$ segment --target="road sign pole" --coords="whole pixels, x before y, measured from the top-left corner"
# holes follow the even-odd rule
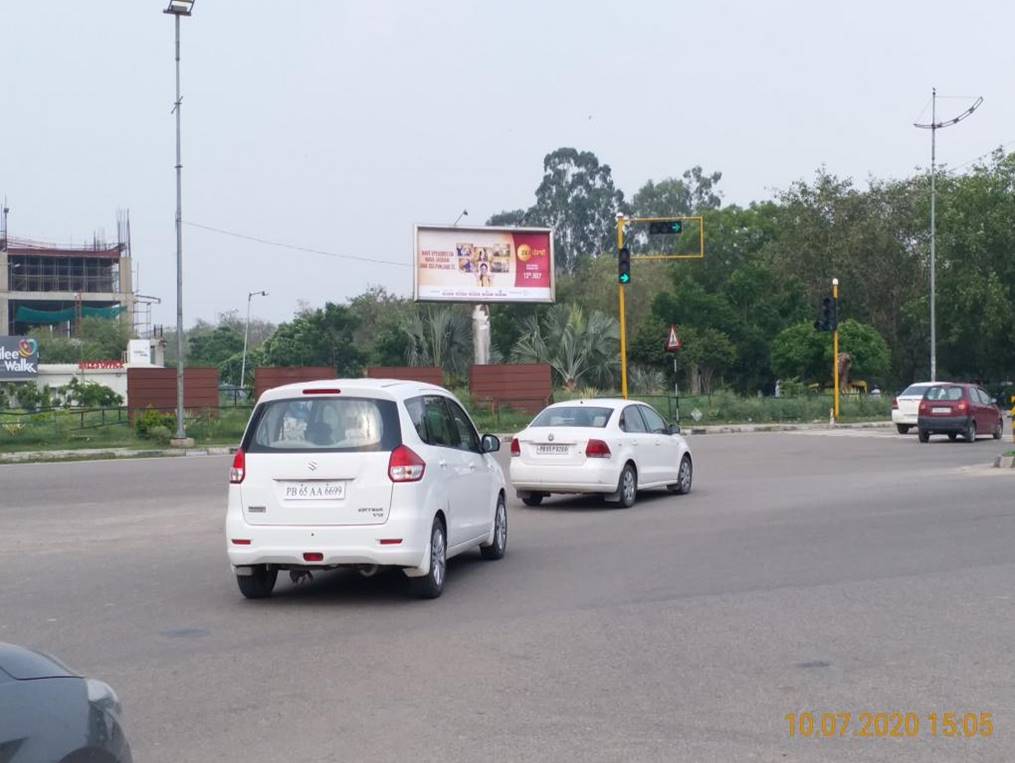
[[[835,326],[833,332],[833,367],[834,403],[833,416],[835,423],[838,423],[840,412],[840,391],[839,368],[839,342],[838,319],[838,278],[832,279]]]
[[[627,351],[626,342],[626,319],[624,286],[618,283],[619,328],[620,336],[621,393],[624,399],[628,399]],[[618,254],[624,245],[624,227],[625,221],[622,215],[617,217],[617,240]]]

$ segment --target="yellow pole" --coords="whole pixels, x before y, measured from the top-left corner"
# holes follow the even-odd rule
[[[833,413],[834,421],[838,424],[840,412],[840,393],[839,364],[838,360],[839,350],[838,311],[838,279],[834,278],[832,282],[833,288],[833,299],[836,321],[836,326],[833,333],[833,360],[834,408]]]
[[[624,399],[628,398],[627,356],[626,339],[626,319],[624,286],[618,282],[619,321],[620,327],[620,354],[621,376],[621,392]],[[623,217],[617,217],[617,237],[618,255],[624,244],[624,227],[625,221]]]

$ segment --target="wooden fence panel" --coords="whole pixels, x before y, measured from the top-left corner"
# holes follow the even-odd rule
[[[175,368],[129,368],[127,372],[127,403],[132,420],[135,413],[150,407],[162,411],[175,412],[177,403],[177,372]],[[185,368],[184,373],[184,408],[189,411],[194,410],[217,410],[219,406],[219,372],[217,368]]]
[[[336,373],[334,369],[327,367],[259,367],[255,369],[254,400],[258,399],[263,392],[269,389],[287,384],[332,379],[336,378]]]
[[[506,364],[502,365],[473,365],[470,370],[470,395],[475,402],[496,407],[509,407],[531,413],[536,413],[552,401],[552,368],[546,364]]]
[[[432,367],[369,367],[367,371],[367,377],[375,379],[388,379],[419,382],[432,384],[440,386],[444,386],[444,376],[442,368]]]

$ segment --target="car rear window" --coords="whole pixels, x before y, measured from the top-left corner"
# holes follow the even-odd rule
[[[898,395],[901,397],[909,396],[910,397],[922,397],[928,388],[926,386],[922,386],[918,384],[908,386],[903,392]]]
[[[362,452],[394,450],[402,442],[397,407],[394,401],[349,397],[324,397],[312,399],[299,398],[270,401],[256,408],[244,444],[244,449],[249,453],[288,452]]]
[[[610,407],[565,406],[545,409],[531,422],[530,427],[580,427],[601,428],[605,427],[613,411]]]
[[[963,388],[955,386],[938,386],[929,388],[925,396],[927,400],[936,401],[958,401],[963,399]]]

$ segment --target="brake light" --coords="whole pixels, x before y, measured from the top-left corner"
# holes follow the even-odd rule
[[[303,555],[304,561],[311,562],[319,562],[323,561],[323,552],[304,552]]]
[[[963,414],[968,412],[969,408],[968,401],[962,400],[957,404],[956,409],[958,413],[963,413]]]
[[[510,450],[512,458],[521,456],[520,443],[517,437],[512,439]]]
[[[426,464],[417,454],[404,444],[392,451],[389,461],[389,477],[394,483],[420,481],[425,473]]]
[[[330,394],[340,394],[341,390],[337,388],[308,388],[303,390],[303,394],[307,395]]]
[[[925,414],[929,413],[930,409],[930,405],[926,400],[922,400],[919,405],[919,414]]]
[[[236,451],[229,476],[231,484],[239,484],[243,482],[245,477],[245,453],[242,448]]]
[[[893,409],[898,409],[899,407],[897,398],[893,398],[892,400],[891,407]]]
[[[590,439],[587,444],[585,453],[586,457],[593,458],[608,458],[612,455],[609,447],[604,441],[596,439]]]

